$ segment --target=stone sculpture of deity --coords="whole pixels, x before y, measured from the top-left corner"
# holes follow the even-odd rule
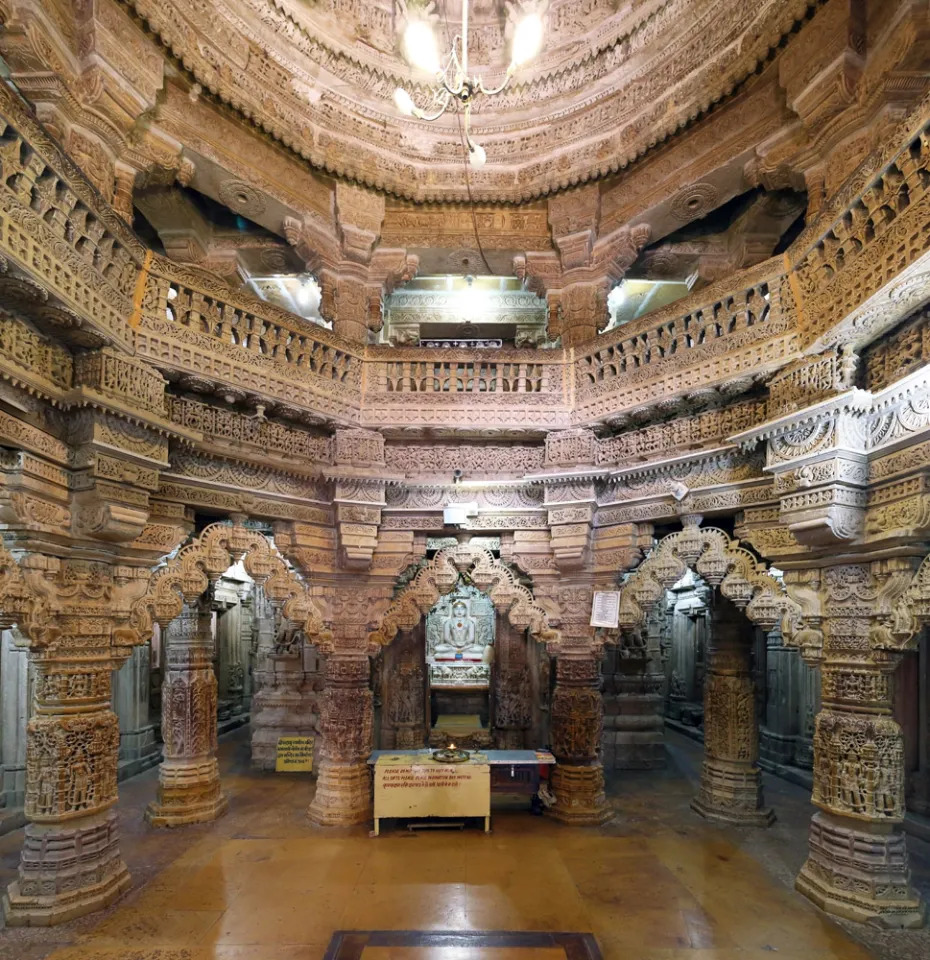
[[[469,614],[467,601],[460,599],[453,603],[450,615],[442,623],[442,640],[434,645],[434,655],[436,659],[458,659],[474,661],[482,661],[484,649],[476,640],[476,619]]]

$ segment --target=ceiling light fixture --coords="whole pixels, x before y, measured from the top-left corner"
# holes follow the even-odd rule
[[[470,132],[470,114],[472,102],[480,94],[491,96],[498,94],[505,89],[516,70],[534,58],[542,48],[544,33],[544,16],[549,0],[519,0],[508,5],[507,34],[510,38],[511,60],[501,85],[491,89],[486,88],[480,76],[468,76],[468,0],[462,0],[462,32],[454,37],[451,50],[444,63],[440,58],[433,23],[438,17],[432,11],[435,5],[431,2],[425,9],[407,10],[401,46],[404,57],[414,67],[433,76],[437,82],[429,105],[425,110],[418,107],[409,93],[402,86],[395,89],[394,100],[400,114],[432,122],[451,109],[461,105],[464,116],[464,137],[470,164],[475,167],[483,167],[487,158],[485,150],[472,140]]]

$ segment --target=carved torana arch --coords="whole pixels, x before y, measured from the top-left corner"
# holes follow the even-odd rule
[[[310,596],[308,585],[289,567],[269,538],[236,522],[230,524],[219,522],[206,527],[199,536],[183,547],[160,569],[153,574],[147,592],[134,604],[130,621],[144,642],[149,639],[156,621],[165,629],[181,613],[184,602],[194,602],[236,562],[242,560],[244,568],[256,583],[261,585],[269,601],[280,608],[283,616],[300,626],[310,641],[325,648],[333,640]]]
[[[413,629],[442,596],[453,590],[461,574],[467,572],[474,585],[487,594],[499,613],[506,614],[512,626],[518,629],[528,629],[535,640],[549,644],[558,644],[560,633],[550,625],[548,613],[535,599],[530,589],[520,583],[515,573],[489,550],[473,548],[463,544],[438,551],[432,560],[424,565],[409,584],[400,591],[386,611],[378,626],[369,636],[370,644],[375,648],[389,644],[399,632]]]
[[[622,630],[633,630],[643,625],[650,610],[690,568],[745,612],[751,621],[767,631],[780,626],[787,642],[801,626],[801,609],[757,558],[720,528],[702,528],[690,521],[682,530],[668,535],[658,542],[646,559],[633,571],[621,586],[619,624]]]

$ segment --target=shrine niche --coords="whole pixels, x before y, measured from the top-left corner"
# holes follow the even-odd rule
[[[548,654],[528,651],[534,638],[556,649],[559,633],[548,625],[548,614],[514,572],[488,550],[465,543],[438,551],[399,592],[369,640],[386,646],[378,684],[384,698],[381,743],[423,745],[424,740],[441,747],[451,742],[479,747],[505,743],[522,745],[529,732],[546,730],[539,713],[548,696]]]

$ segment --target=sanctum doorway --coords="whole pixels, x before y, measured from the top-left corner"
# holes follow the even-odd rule
[[[544,645],[533,642],[526,629],[519,629],[497,611],[490,597],[461,576],[452,591],[439,597],[427,614],[411,630],[402,632],[376,659],[373,672],[376,742],[380,749],[411,749],[448,746],[449,742],[468,749],[526,749],[549,744],[548,715],[551,671],[550,658]]]

